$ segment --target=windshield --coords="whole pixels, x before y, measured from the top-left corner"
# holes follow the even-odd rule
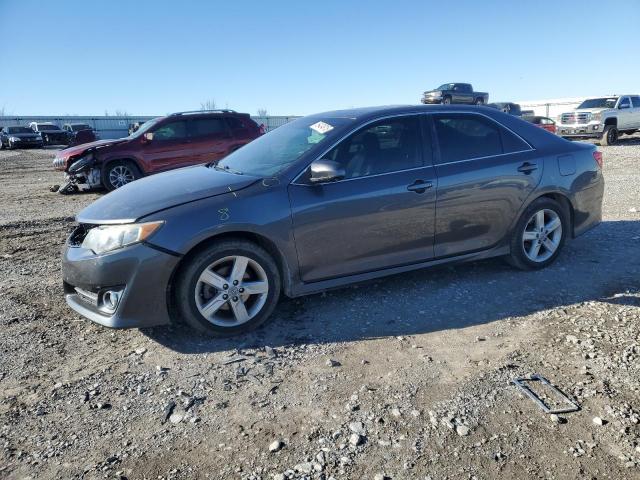
[[[436,90],[452,90],[454,85],[453,83],[446,83],[448,84],[444,84],[438,87]]]
[[[41,131],[45,131],[60,130],[60,129],[57,125],[49,124],[41,124],[39,125],[38,126],[38,130]]]
[[[33,132],[30,128],[17,126],[18,127],[7,127],[7,133],[13,134],[28,133],[33,133]]]
[[[583,102],[577,107],[578,109],[595,108],[614,108],[619,97],[604,97],[602,98],[588,99]]]
[[[131,139],[139,137],[149,130],[165,117],[159,117],[148,121],[147,121],[142,125],[134,132],[126,138],[131,138]]]
[[[92,128],[89,125],[85,124],[73,124],[72,123],[71,128],[73,131],[78,131],[90,129]]]
[[[353,123],[355,119],[347,118],[321,118],[314,116],[300,119],[282,126],[262,136],[229,155],[219,162],[219,166],[232,171],[245,174],[264,177],[276,175],[298,160],[302,155],[314,147],[321,144],[330,146],[330,140],[336,137],[338,132],[344,127]]]

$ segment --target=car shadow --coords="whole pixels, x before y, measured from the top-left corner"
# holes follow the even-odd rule
[[[530,314],[552,308],[593,300],[601,300],[623,305],[637,305],[640,288],[640,221],[607,221],[566,245],[558,260],[550,267],[537,271],[517,271],[499,259],[425,269],[387,277],[323,293],[295,299],[282,299],[268,324],[254,332],[226,339],[207,338],[181,325],[144,329],[143,334],[172,350],[184,353],[216,352],[238,348],[278,347],[284,345],[348,342],[391,336],[405,336],[467,327]]]

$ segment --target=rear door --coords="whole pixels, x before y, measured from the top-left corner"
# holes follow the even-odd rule
[[[435,257],[444,257],[457,255],[490,248],[500,243],[505,236],[527,196],[535,189],[540,180],[543,166],[542,161],[536,158],[536,152],[523,139],[488,117],[473,113],[433,114],[433,127],[438,147],[435,170],[438,178],[435,233]]]
[[[433,257],[433,245],[436,181],[431,159],[430,139],[425,142],[426,154],[423,159],[423,147],[419,115],[388,118],[368,125],[346,138],[323,157],[340,163],[347,173],[343,180],[321,184],[311,184],[303,178],[291,184],[289,190],[296,247],[298,253],[301,279],[306,283],[424,261]]]
[[[640,128],[640,96],[631,96],[633,116],[632,115],[633,121],[633,128],[636,129]]]
[[[151,131],[153,138],[152,140],[142,144],[142,151],[141,155],[152,172],[156,172],[173,168],[187,164],[190,155],[187,119],[183,118],[179,118],[164,122]]]
[[[472,90],[470,84],[456,84],[454,87],[454,97],[455,103],[472,103]]]
[[[230,151],[230,147],[233,139],[229,130],[222,116],[218,116],[194,118],[190,121],[191,141],[191,147],[192,153],[189,159],[189,164],[198,164],[221,160]]]

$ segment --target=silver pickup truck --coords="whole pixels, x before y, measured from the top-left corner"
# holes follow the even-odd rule
[[[558,119],[557,128],[557,134],[565,138],[572,139],[590,138],[599,139],[601,145],[605,146],[617,143],[620,134],[632,134],[640,130],[640,95],[613,95],[608,97],[591,98],[584,101],[573,111],[561,114]]]

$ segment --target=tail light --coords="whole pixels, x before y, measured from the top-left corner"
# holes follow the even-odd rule
[[[603,159],[602,152],[598,151],[599,150],[594,150],[593,153],[593,157],[596,162],[601,169],[602,169],[603,165]]]
[[[264,135],[266,132],[266,128],[264,124],[263,123],[259,125],[259,131],[260,135]]]

